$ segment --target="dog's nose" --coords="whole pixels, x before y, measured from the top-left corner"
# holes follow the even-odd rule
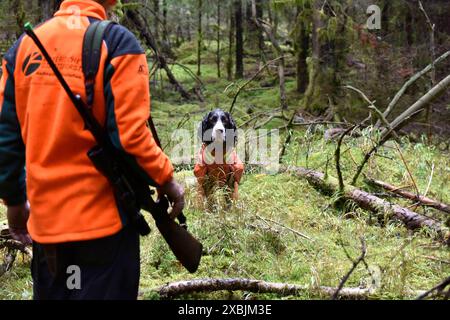
[[[220,128],[216,129],[216,131],[223,134],[224,132],[224,130],[222,129],[218,129]]]

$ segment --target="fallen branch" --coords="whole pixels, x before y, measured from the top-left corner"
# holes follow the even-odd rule
[[[418,111],[426,107],[429,103],[446,89],[450,84],[450,75],[449,75],[440,82],[427,93],[423,96],[415,103],[399,116],[391,123],[392,130],[396,130],[402,123],[412,115]],[[382,136],[384,136],[389,132],[389,128],[382,131]]]
[[[415,230],[423,228],[428,228],[436,233],[438,239],[444,242],[445,244],[450,245],[450,234],[448,229],[439,222],[414,212],[410,210],[394,204],[351,186],[345,185],[343,197],[354,202],[360,207],[366,210],[379,214],[387,215],[403,223],[408,230]],[[332,194],[336,193],[339,187],[337,179],[328,175],[327,180],[323,173],[299,167],[286,168],[285,171],[293,174],[300,178],[306,179],[309,183],[318,188]]]
[[[443,212],[450,213],[450,206],[446,204],[437,201],[424,196],[418,195],[401,189],[382,181],[373,179],[366,179],[366,183],[372,185],[383,188],[383,189],[393,193],[402,197],[416,202],[420,202],[421,205],[428,206]]]
[[[226,290],[229,291],[247,291],[257,293],[273,293],[286,296],[298,295],[307,292],[321,295],[330,296],[336,291],[336,288],[323,286],[317,287],[311,287],[303,285],[288,284],[282,283],[266,282],[261,280],[241,279],[196,279],[196,280],[173,282],[156,289],[162,297],[172,297],[197,292],[210,292]],[[342,288],[339,293],[340,298],[355,299],[363,299],[368,298],[372,290],[364,288]]]
[[[437,293],[433,295],[442,295],[442,294],[446,287],[450,285],[450,277],[447,278],[439,284],[433,288],[417,297],[417,300],[423,300],[428,297],[431,296],[435,292]],[[450,288],[449,290],[445,295],[445,296],[448,300],[450,293]]]
[[[437,258],[433,256],[426,256],[422,255],[419,257],[423,257],[422,258],[430,260],[444,264],[446,264],[450,265],[450,261]]]

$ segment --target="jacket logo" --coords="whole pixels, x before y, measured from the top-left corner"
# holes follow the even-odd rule
[[[27,76],[29,76],[38,70],[41,65],[43,59],[41,54],[37,53],[39,52],[35,52],[29,55],[28,55],[24,61],[22,68],[23,73]]]
[[[140,65],[139,67],[138,74],[143,75],[147,75],[148,71],[147,67],[144,65]]]

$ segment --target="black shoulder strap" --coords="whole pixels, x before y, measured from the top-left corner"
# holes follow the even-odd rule
[[[101,52],[105,31],[115,22],[104,20],[106,21],[97,21],[90,24],[84,36],[83,47],[82,66],[85,79],[85,84],[87,99],[87,106],[92,107],[94,100],[95,79],[97,75],[99,68],[101,56]]]

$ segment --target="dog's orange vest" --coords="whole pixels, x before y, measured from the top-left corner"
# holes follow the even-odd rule
[[[28,228],[33,240],[42,243],[56,243],[89,240],[108,236],[116,233],[122,228],[126,218],[117,207],[110,184],[94,167],[87,156],[87,151],[95,145],[93,137],[84,127],[84,123],[39,51],[28,36],[22,36],[6,55],[3,62],[3,75],[0,85],[0,198],[10,205],[23,203],[28,197],[31,208]],[[105,127],[113,143],[141,173],[149,183],[162,185],[173,177],[173,168],[169,160],[156,144],[147,125],[150,109],[149,75],[146,56],[133,34],[122,26],[113,25],[105,35],[100,66],[96,81],[93,114]],[[85,31],[92,21],[107,19],[104,7],[92,0],[65,0],[53,19],[37,27],[35,31],[61,71],[72,90],[86,100],[84,77],[82,70],[82,47]]]
[[[202,185],[207,177],[214,181],[219,183],[219,185],[224,185],[232,175],[235,182],[240,183],[244,170],[244,165],[240,159],[235,149],[232,150],[229,154],[225,154],[222,163],[216,163],[215,159],[215,155],[212,153],[204,143],[196,159],[196,164],[194,168],[194,174],[197,178],[199,184]]]

